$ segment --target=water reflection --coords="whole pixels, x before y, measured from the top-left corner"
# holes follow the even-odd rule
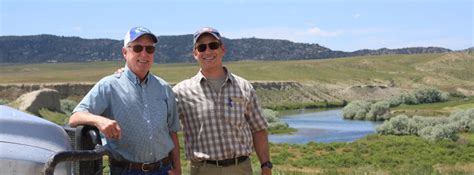
[[[333,110],[317,112],[306,111],[300,114],[294,114],[286,115],[280,119],[288,123],[290,127],[298,129],[298,131],[289,135],[270,135],[269,138],[270,142],[277,143],[293,143],[302,144],[310,142],[350,142],[358,139],[370,134],[375,133],[375,128],[379,123],[368,121],[344,120],[342,116],[342,111],[338,109],[339,110]]]

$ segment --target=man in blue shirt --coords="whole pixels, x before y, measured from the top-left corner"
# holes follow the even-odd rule
[[[154,60],[155,45],[157,41],[157,37],[144,27],[134,27],[126,33],[122,50],[126,63],[124,72],[104,77],[91,89],[74,110],[69,122],[72,127],[83,124],[95,126],[105,135],[107,142],[105,146],[111,153],[110,162],[111,174],[181,174],[181,169],[179,151],[179,142],[176,132],[181,129],[177,115],[175,97],[171,88],[165,81],[149,72]]]

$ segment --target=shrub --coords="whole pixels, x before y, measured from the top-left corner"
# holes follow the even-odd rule
[[[433,141],[441,140],[446,139],[452,140],[454,141],[458,139],[456,127],[452,124],[441,124],[443,125],[434,126],[430,126],[426,127],[421,130],[420,130],[419,134],[422,138]]]
[[[269,125],[268,129],[271,131],[278,130],[282,130],[290,128],[288,127],[290,126],[286,123],[281,121],[278,117],[279,113],[276,111],[275,111],[268,109],[264,109],[263,112],[263,114],[269,124]]]
[[[409,120],[408,125],[408,130],[411,135],[419,135],[418,132],[424,128],[431,126],[435,126],[440,124],[447,123],[446,121],[445,123],[445,119],[437,117],[438,118],[432,117],[425,117],[419,116],[415,116]]]
[[[342,113],[343,111],[343,117],[346,119],[365,119],[366,117],[367,112],[371,109],[370,108],[371,103],[366,101],[353,101],[351,102],[343,108]]]
[[[72,112],[77,105],[78,103],[74,101],[66,99],[62,99],[61,101],[60,99],[61,110],[68,116],[72,115]]]
[[[449,97],[449,93],[443,92],[436,88],[426,87],[428,88],[422,88],[414,90],[412,93],[415,97],[419,104],[420,103],[433,103],[438,102],[447,101]]]
[[[286,129],[290,126],[288,124],[280,121],[279,122],[275,122],[271,123],[270,122],[269,129],[274,130],[281,130]]]
[[[454,112],[448,117],[423,117],[417,116],[410,118],[404,115],[400,115],[389,120],[384,122],[384,123],[376,128],[377,132],[381,134],[388,135],[417,135],[428,140],[432,140],[433,141],[446,139],[455,141],[459,138],[456,132],[474,132],[474,109],[470,109],[470,110]]]
[[[0,99],[0,105],[4,105],[9,103],[9,101],[4,99]]]
[[[380,101],[371,105],[370,108],[369,112],[367,114],[366,119],[369,120],[376,120],[380,121],[383,120],[388,119],[388,115],[390,110],[390,103],[386,101]]]
[[[52,122],[62,126],[66,124],[69,118],[69,116],[67,116],[63,113],[52,111],[46,108],[41,108],[38,112],[41,117]]]
[[[387,100],[386,100],[390,105],[390,107],[396,107],[400,105],[401,103],[402,105],[402,102],[400,96],[396,96],[392,97]]]
[[[405,115],[399,115],[395,117],[390,119],[391,120],[386,121],[381,125],[376,128],[377,132],[382,134],[389,135],[387,134],[394,135],[410,135],[408,125],[410,118],[409,118]]]
[[[411,93],[404,92],[406,93],[402,93],[399,98],[400,103],[405,104],[417,104],[419,103],[416,97],[416,96]]]
[[[474,109],[469,109],[471,110],[459,111],[455,112],[451,114],[449,118],[450,122],[450,123],[454,123],[456,127],[459,131],[468,132],[474,132]]]

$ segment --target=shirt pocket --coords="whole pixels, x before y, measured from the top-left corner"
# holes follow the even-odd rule
[[[152,114],[151,118],[153,123],[152,124],[153,126],[157,126],[159,128],[167,128],[168,107],[168,103],[166,98],[154,98],[151,104],[152,108],[150,108],[150,113]]]
[[[225,99],[226,103],[224,109],[224,115],[226,119],[227,123],[228,122],[235,127],[240,128],[244,127],[246,123],[245,114],[246,108],[248,101],[244,96],[230,96]]]

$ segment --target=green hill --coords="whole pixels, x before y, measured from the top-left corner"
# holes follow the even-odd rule
[[[293,104],[303,104],[307,106],[313,103],[330,102],[337,102],[368,99],[373,100],[383,99],[402,92],[423,86],[435,87],[448,92],[461,94],[474,97],[474,53],[462,52],[450,52],[452,53],[428,54],[388,55],[353,57],[318,60],[283,61],[249,61],[227,62],[223,63],[234,73],[253,81],[263,103],[268,107],[283,106]],[[56,83],[81,83],[85,82],[94,83],[102,77],[112,74],[116,69],[125,65],[122,61],[112,62],[64,63],[48,64],[2,64],[0,71],[0,84]],[[172,83],[176,83],[195,74],[200,69],[196,63],[174,63],[172,64],[155,64],[151,71]]]
[[[122,60],[121,48],[124,42],[120,40],[104,39],[85,39],[77,37],[69,37],[49,35],[34,35],[30,36],[0,36],[0,63],[21,63],[19,64],[34,63],[77,62],[88,62],[118,60]],[[223,38],[227,52],[225,57],[228,61],[251,60],[288,60],[317,59],[369,55],[404,54],[431,53],[443,53],[450,52],[451,50],[438,47],[418,47],[395,49],[388,49],[384,48],[376,50],[371,50],[365,49],[352,52],[335,51],[317,44],[295,43],[287,40],[265,39],[252,38],[234,39]],[[191,52],[192,50],[192,35],[177,35],[175,36],[158,36],[159,43],[157,49],[155,62],[164,63],[173,63],[194,62]]]

